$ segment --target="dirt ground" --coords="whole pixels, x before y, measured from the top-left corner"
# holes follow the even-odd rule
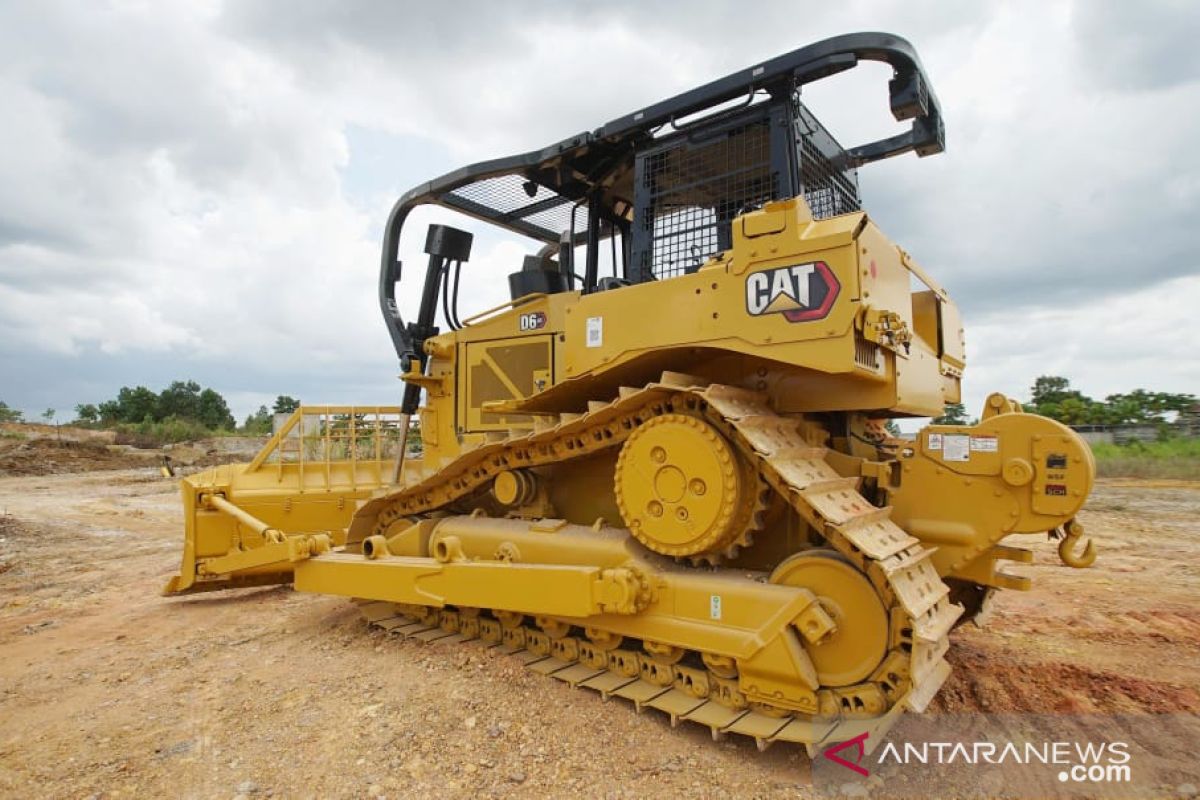
[[[161,456],[156,452],[117,448],[102,441],[62,439],[43,437],[17,441],[7,440],[0,443],[0,476],[19,475],[45,475],[138,467],[161,463]]]
[[[528,672],[513,659],[473,645],[424,644],[367,631],[350,602],[274,588],[166,600],[157,591],[178,563],[181,520],[176,488],[150,467],[133,470],[0,478],[0,795],[20,797],[564,796],[810,796],[809,762],[800,749],[777,746],[760,755],[748,739],[712,743],[707,730],[689,724],[673,731],[665,719]],[[1031,536],[1038,560],[1024,571],[1034,578],[1033,592],[1004,592],[986,629],[960,628],[953,636],[953,675],[929,712],[1095,712],[1137,714],[1200,711],[1196,665],[1200,663],[1200,483],[1105,481],[1081,517],[1100,547],[1100,560],[1091,571],[1061,567],[1051,544]]]
[[[143,448],[114,444],[114,431],[98,431],[66,426],[57,429],[51,426],[26,423],[16,424],[0,424],[0,476],[48,475],[152,466],[162,467],[165,457],[174,469],[200,468],[249,459],[265,441],[265,437],[224,437],[170,445],[160,448]]]

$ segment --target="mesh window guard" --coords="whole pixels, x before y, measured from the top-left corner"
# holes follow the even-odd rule
[[[856,170],[849,166],[845,151],[793,94],[789,116],[793,127],[773,125],[769,114],[761,113],[714,134],[673,136],[638,155],[633,271],[643,279],[662,279],[696,271],[710,256],[732,246],[730,225],[734,217],[793,191],[796,181],[815,218],[822,219],[860,209]]]
[[[647,202],[639,202],[635,222],[651,245],[637,253],[641,262],[634,265],[643,275],[648,274],[660,279],[694,271],[711,255],[729,246],[729,224],[736,215],[777,196],[779,180],[771,165],[769,125],[767,119],[758,119],[703,140],[691,141],[684,137],[655,149],[644,156],[638,172],[639,187]]]
[[[482,179],[455,189],[443,195],[442,202],[449,207],[471,212],[481,213],[485,217],[510,226],[528,235],[546,242],[556,242],[560,234],[571,229],[571,213],[575,202],[544,187],[530,183],[521,175],[511,174]],[[582,205],[575,215],[575,233],[578,237],[587,230],[587,205]]]
[[[796,99],[795,104],[795,124],[801,183],[806,201],[815,219],[822,219],[859,210],[861,206],[858,190],[857,170],[848,167],[846,153],[807,108]]]

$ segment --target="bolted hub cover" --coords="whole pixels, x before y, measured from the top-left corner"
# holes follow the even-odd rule
[[[740,539],[747,524],[746,506],[753,503],[756,485],[739,463],[735,450],[717,430],[701,419],[682,414],[669,414],[653,419],[634,431],[621,449],[616,469],[615,494],[623,518],[633,535],[649,549],[670,556],[683,557],[721,551]]]

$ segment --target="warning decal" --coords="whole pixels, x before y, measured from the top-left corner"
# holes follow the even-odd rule
[[[969,435],[949,434],[945,434],[943,438],[943,461],[965,462],[970,460],[970,442],[971,438]]]
[[[994,436],[977,436],[971,438],[971,450],[977,452],[998,452],[998,438]]]
[[[928,442],[927,446],[930,451],[940,451],[943,447],[943,435],[940,433],[928,433]]]

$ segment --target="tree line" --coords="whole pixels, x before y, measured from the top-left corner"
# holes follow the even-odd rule
[[[1026,410],[1046,416],[1070,425],[1162,424],[1168,422],[1168,415],[1191,411],[1198,405],[1196,396],[1189,393],[1154,392],[1140,389],[1127,393],[1110,394],[1102,400],[1096,400],[1070,387],[1069,379],[1058,376],[1041,376],[1036,379],[1031,391],[1031,402],[1025,406]]]
[[[232,430],[236,423],[225,399],[214,389],[201,387],[199,383],[190,381],[173,381],[168,387],[157,393],[144,386],[122,387],[115,398],[95,404],[81,404],[76,406],[77,419],[82,423],[110,427],[122,424],[160,423],[169,420],[182,420],[196,423],[210,430]]]
[[[81,404],[76,406],[76,421],[81,424],[104,428],[135,426],[147,429],[173,423],[202,428],[212,432],[241,432],[258,435],[272,433],[274,413],[290,413],[300,406],[300,401],[290,396],[278,395],[271,409],[264,405],[247,417],[239,429],[224,397],[213,388],[205,388],[195,381],[175,381],[158,393],[144,386],[122,387],[115,398],[95,404]]]
[[[117,430],[118,439],[143,446],[157,446],[164,443],[199,439],[213,434],[238,432],[250,435],[270,435],[273,431],[274,414],[293,413],[301,404],[298,399],[280,394],[269,409],[265,404],[248,416],[239,428],[224,397],[214,389],[203,387],[194,380],[173,382],[158,393],[145,386],[121,387],[116,397],[99,403],[84,403],[76,406],[73,426]],[[23,413],[0,400],[0,423],[19,423],[25,421]],[[57,411],[48,408],[41,416],[44,422],[53,423]]]
[[[1068,425],[1104,425],[1137,424],[1164,425],[1169,421],[1169,415],[1196,410],[1198,402],[1195,394],[1154,392],[1141,389],[1109,395],[1102,400],[1096,400],[1071,387],[1069,379],[1059,376],[1039,376],[1030,389],[1030,402],[1022,404],[1025,411],[1048,417]],[[943,415],[932,420],[936,424],[973,424],[979,420],[970,420],[963,404],[947,404]]]

